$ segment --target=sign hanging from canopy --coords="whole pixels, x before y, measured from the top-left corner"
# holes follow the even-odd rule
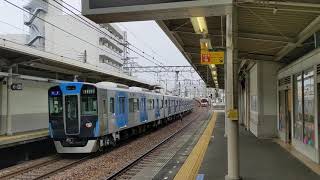
[[[216,65],[220,64],[224,64],[224,51],[213,51],[205,50],[201,50],[201,64],[207,65],[210,64],[216,64]]]

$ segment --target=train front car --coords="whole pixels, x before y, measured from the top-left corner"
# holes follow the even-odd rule
[[[49,103],[49,128],[50,136],[54,141],[55,146],[58,153],[89,153],[97,151],[99,147],[99,122],[98,115],[97,92],[95,85],[78,82],[70,82],[66,83],[62,83],[49,89],[48,93]]]

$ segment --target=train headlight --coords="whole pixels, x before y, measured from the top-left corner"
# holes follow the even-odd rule
[[[89,122],[84,125],[88,128],[91,128],[92,127],[92,123],[90,122]]]

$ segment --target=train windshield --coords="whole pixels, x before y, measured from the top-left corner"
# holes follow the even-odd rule
[[[49,117],[62,117],[63,115],[63,107],[62,98],[62,94],[59,88],[57,87],[55,87],[51,89],[50,88],[48,96],[49,98]]]
[[[208,103],[208,100],[206,99],[201,99],[201,103]]]
[[[95,87],[90,85],[84,85],[81,92],[81,115],[87,115],[92,116],[98,115],[97,100],[97,92]]]
[[[49,116],[52,117],[57,116],[55,117],[59,116],[62,116],[63,110],[62,101],[62,97],[49,97]]]

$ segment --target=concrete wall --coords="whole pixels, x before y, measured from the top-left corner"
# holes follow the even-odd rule
[[[249,93],[250,99],[250,131],[257,136],[258,136],[258,128],[257,130],[258,124],[258,102],[258,63],[251,68],[249,73],[250,79],[250,95]]]
[[[49,88],[54,85],[53,83],[41,82],[26,80],[13,80],[14,83],[23,83],[23,90],[19,91],[13,91],[11,101],[12,99],[12,127],[13,133],[28,131],[46,128],[48,127],[48,97],[47,92]],[[6,122],[7,100],[7,85],[3,84],[0,87],[1,100],[0,117],[0,134],[5,134]]]
[[[275,137],[277,133],[277,73],[280,67],[281,66],[277,63],[269,62],[262,62],[261,65],[261,74],[262,74],[260,83],[261,85],[261,101],[258,102],[261,106],[260,114],[261,114],[260,118],[260,123],[261,129],[259,133],[259,137],[264,137],[266,138]]]
[[[280,67],[280,64],[272,62],[258,62],[251,68],[249,73],[250,77],[250,131],[256,136],[260,138],[271,138],[276,136],[277,120],[277,73]]]

